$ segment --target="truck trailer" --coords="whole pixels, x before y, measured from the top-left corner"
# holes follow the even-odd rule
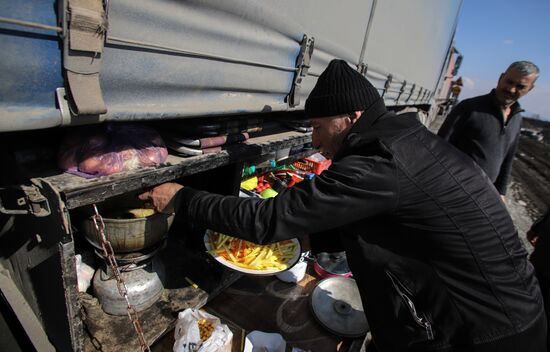
[[[226,0],[150,1],[142,0],[0,0],[0,160],[3,166],[0,178],[0,253],[1,327],[4,350],[81,351],[137,350],[153,343],[173,328],[177,312],[188,307],[200,308],[237,279],[239,274],[215,265],[197,250],[199,244],[183,240],[157,248],[155,253],[140,253],[166,272],[159,301],[138,314],[145,323],[137,330],[135,314],[110,315],[95,307],[94,292],[79,292],[77,266],[87,253],[100,259],[101,249],[83,238],[81,223],[98,206],[134,198],[139,192],[172,180],[222,194],[238,194],[245,167],[270,159],[283,163],[312,155],[311,134],[300,130],[284,131],[269,128],[273,123],[303,121],[305,102],[320,74],[332,59],[342,59],[370,80],[378,90],[388,108],[396,112],[416,110],[423,124],[429,125],[437,115],[448,110],[450,84],[462,58],[453,41],[462,1],[349,0],[341,3],[327,0],[275,1]],[[145,126],[161,131],[240,127],[261,132],[235,148],[185,157],[169,151],[164,163],[87,179],[59,167],[58,159],[62,142],[71,132],[127,124]],[[169,238],[181,233],[206,230],[182,223],[173,221]],[[184,276],[199,282],[200,290],[190,287]]]

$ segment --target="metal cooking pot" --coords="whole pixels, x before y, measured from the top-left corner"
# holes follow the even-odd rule
[[[138,313],[148,308],[158,301],[162,293],[164,288],[159,276],[162,276],[163,267],[154,260],[146,265],[140,265],[132,264],[121,269],[120,274],[125,283],[126,288],[129,301]],[[124,297],[120,294],[118,285],[110,267],[98,268],[93,278],[93,284],[94,294],[98,299],[104,312],[113,315],[127,315],[127,303]]]
[[[345,252],[339,252],[333,253],[321,252],[315,256],[314,269],[318,276],[322,278],[326,278],[339,276],[346,277],[351,277],[352,275],[347,262],[347,258]]]
[[[139,218],[123,219],[103,217],[103,221],[105,225],[105,236],[110,242],[112,247],[115,252],[135,252],[151,246],[160,242],[166,235],[173,221],[174,214],[167,214],[157,213],[147,217]],[[101,237],[94,224],[92,216],[83,221],[81,229],[84,234],[86,239],[95,247],[101,249]]]

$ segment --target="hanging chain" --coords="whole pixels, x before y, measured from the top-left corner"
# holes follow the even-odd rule
[[[110,242],[107,239],[105,235],[105,225],[101,216],[98,211],[97,206],[93,204],[94,213],[93,220],[95,227],[101,238],[101,244],[105,260],[111,269],[117,282],[117,287],[120,294],[125,300],[127,304],[127,313],[129,318],[132,323],[137,335],[142,352],[145,351],[151,352],[151,351],[145,339],[136,310],[129,302],[127,288],[123,279],[114,255],[114,252]]]

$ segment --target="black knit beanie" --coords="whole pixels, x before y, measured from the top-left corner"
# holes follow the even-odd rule
[[[331,61],[324,71],[319,77],[315,86],[306,101],[305,106],[305,113],[308,118],[325,117],[366,110],[380,98],[378,91],[367,79],[358,72],[350,67],[345,61],[336,59]]]

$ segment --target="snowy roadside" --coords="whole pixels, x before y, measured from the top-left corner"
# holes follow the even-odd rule
[[[505,203],[516,227],[517,227],[519,236],[528,252],[531,253],[533,249],[531,245],[526,239],[526,232],[528,231],[535,219],[532,219],[527,209],[528,200],[523,195],[521,183],[512,182],[509,187],[509,188]]]

